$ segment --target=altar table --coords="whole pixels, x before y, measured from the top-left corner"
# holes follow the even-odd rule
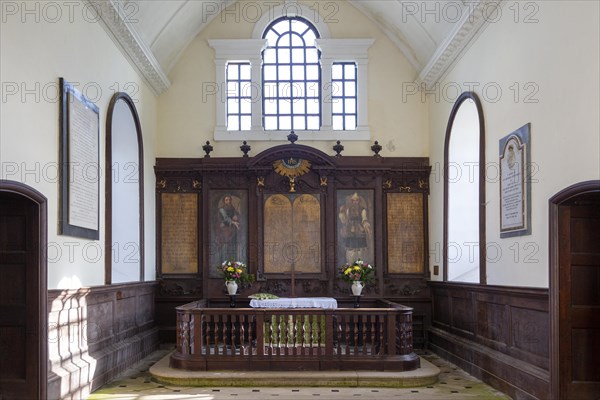
[[[289,298],[267,299],[262,300],[256,299],[252,299],[250,302],[250,306],[254,308],[310,308],[333,309],[337,309],[337,302],[334,298],[328,297],[300,297],[298,298]]]

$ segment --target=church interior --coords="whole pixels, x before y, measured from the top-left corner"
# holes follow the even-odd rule
[[[160,348],[171,345],[170,367],[186,370],[302,371],[347,370],[410,371],[420,367],[418,353],[429,352],[515,399],[600,399],[600,11],[599,1],[453,0],[135,0],[1,1],[0,39],[0,399],[84,399]]]

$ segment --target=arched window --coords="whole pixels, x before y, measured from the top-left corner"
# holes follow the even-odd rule
[[[477,95],[471,92],[466,92],[459,97],[452,110],[446,131],[444,177],[444,280],[486,284],[485,253],[485,133],[482,107]]]
[[[320,52],[315,45],[319,34],[315,27],[305,19],[298,17],[281,17],[270,24],[263,34],[263,38],[267,40],[267,48],[262,52],[263,124],[265,130],[319,130],[321,125],[321,77]]]
[[[325,18],[312,8],[293,2],[286,2],[266,13],[256,22],[251,39],[208,39],[209,45],[215,49],[216,81],[204,83],[203,91],[205,98],[214,97],[216,114],[215,140],[285,140],[292,129],[304,140],[370,140],[368,113],[368,50],[373,43],[374,39],[332,39]]]
[[[126,93],[120,92],[114,95],[109,105],[107,116],[106,155],[106,165],[110,173],[106,179],[106,248],[111,250],[105,257],[105,284],[111,284],[136,281],[144,281],[144,231],[143,144],[140,120],[133,100]]]

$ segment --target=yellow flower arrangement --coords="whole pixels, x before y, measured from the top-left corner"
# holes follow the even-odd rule
[[[374,278],[374,266],[367,263],[360,259],[358,259],[351,264],[345,264],[340,267],[340,273],[342,280],[351,283],[355,281],[361,281],[365,283],[371,282]]]

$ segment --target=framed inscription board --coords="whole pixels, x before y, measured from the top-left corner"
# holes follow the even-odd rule
[[[161,193],[161,246],[162,274],[194,274],[198,272],[198,193]]]
[[[425,258],[424,249],[423,200],[422,194],[418,193],[387,193],[387,212],[388,272],[396,274],[419,274],[424,272],[424,262]]]
[[[264,273],[289,273],[293,270],[297,273],[321,273],[321,210],[319,194],[270,194],[265,196],[264,207]]]
[[[99,151],[99,108],[84,96],[68,82],[60,78],[61,93],[60,112],[60,179],[61,193],[59,217],[60,234],[97,240],[99,239],[99,210],[100,188]]]
[[[499,145],[500,197],[500,238],[531,234],[531,193],[530,168],[530,124],[527,124],[501,139]]]

